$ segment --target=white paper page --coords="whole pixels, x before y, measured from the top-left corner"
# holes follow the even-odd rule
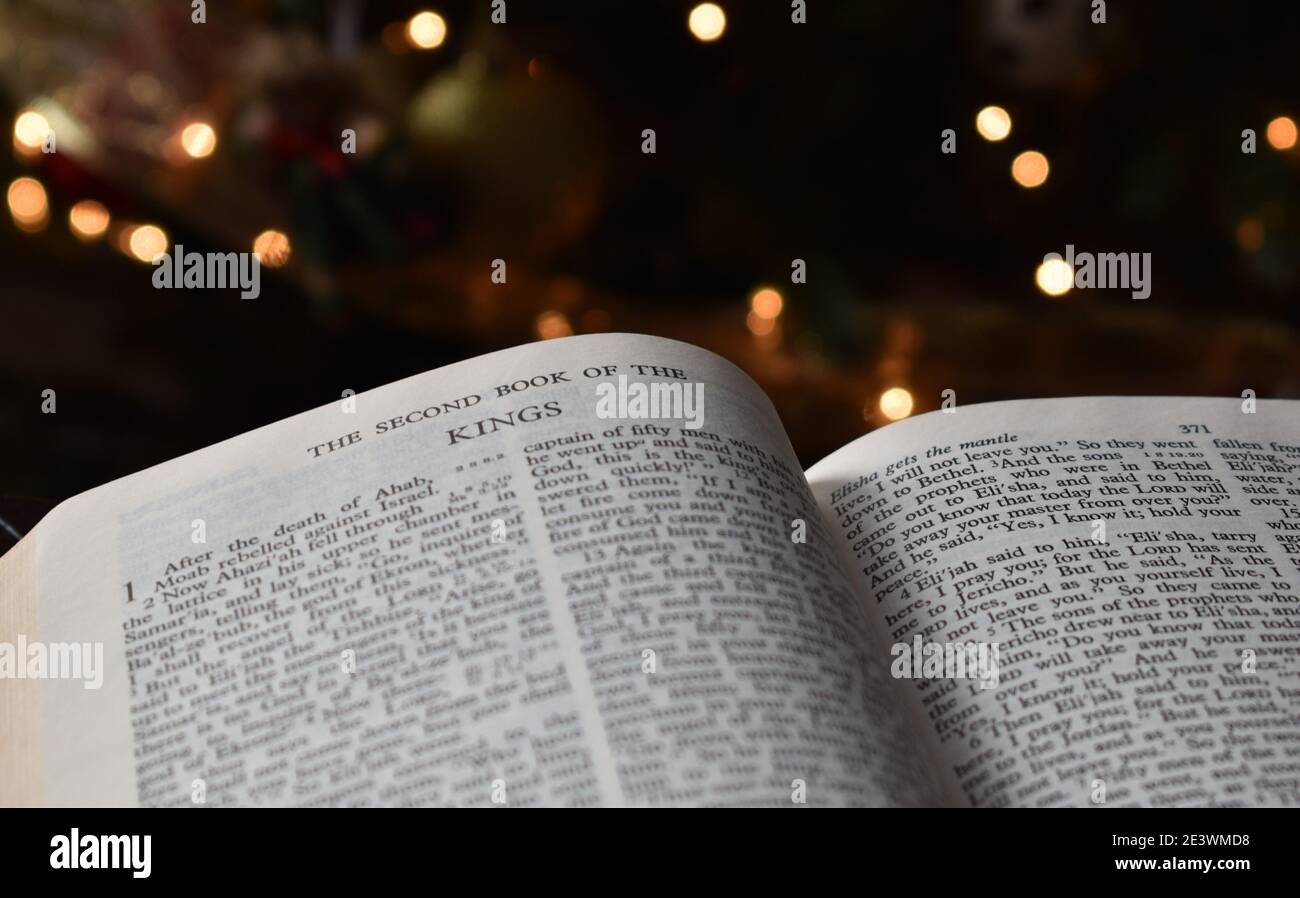
[[[956,803],[981,805],[1210,804],[1300,804],[1300,411],[1294,402],[1262,400],[1254,411],[1237,399],[1093,398],[992,403],[927,414],[880,429],[833,454],[808,471],[809,481],[864,592],[882,652],[895,661],[893,645],[999,643],[999,685],[983,690],[975,678],[897,679]]]
[[[44,799],[55,804],[760,804],[918,803],[933,799],[898,715],[867,668],[867,631],[770,402],[733,365],[682,343],[635,336],[601,335],[524,346],[409,379],[309,412],[106,486],[60,506],[37,530],[40,638],[106,645],[104,687],[52,681],[43,686]],[[596,384],[628,379],[703,385],[703,424],[597,417]],[[807,543],[792,541],[792,520],[808,520]]]

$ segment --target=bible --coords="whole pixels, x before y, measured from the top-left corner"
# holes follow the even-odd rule
[[[770,400],[734,365],[690,344],[639,335],[603,334],[546,341],[490,354],[336,401],[67,499],[0,559],[0,804],[71,806],[629,806],[1291,806],[1300,801],[1300,418],[1289,400],[1114,397],[1022,400],[945,408],[873,430],[803,472]]]

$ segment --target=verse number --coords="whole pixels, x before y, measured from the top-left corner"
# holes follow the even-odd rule
[[[132,581],[124,584],[127,594],[127,603],[133,603],[135,599]],[[147,596],[143,601],[143,610],[151,610],[155,604],[155,596]]]

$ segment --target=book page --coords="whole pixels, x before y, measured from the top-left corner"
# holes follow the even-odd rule
[[[38,721],[40,709],[40,695],[38,682],[18,679],[5,670],[6,676],[0,676],[0,771],[14,771],[12,776],[0,775],[0,806],[30,805],[38,801],[42,792]],[[35,536],[27,536],[0,558],[0,646],[16,646],[25,635],[36,632],[37,610],[35,544]],[[0,671],[5,668],[0,660]]]
[[[1295,402],[1235,399],[1099,398],[1021,401],[962,407],[889,425],[835,453],[808,471],[809,480],[866,597],[880,645],[944,775],[952,802],[973,805],[1294,805],[1300,802],[1300,412]]]
[[[709,353],[670,340],[601,334],[529,345],[449,367],[339,401],[97,489],[60,506],[35,532],[40,641],[103,647],[95,689],[80,680],[40,680],[40,800],[55,804],[371,805],[914,804],[938,800],[871,655],[865,623],[771,403],[738,369]],[[637,385],[661,385],[656,413]],[[9,796],[18,772],[3,771]]]

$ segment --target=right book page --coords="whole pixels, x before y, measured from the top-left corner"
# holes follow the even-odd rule
[[[898,681],[955,803],[979,806],[1154,805],[1297,805],[1300,801],[1300,406],[1291,401],[1199,398],[1079,398],[1005,402],[953,408],[893,424],[845,446],[809,470],[808,479],[864,596],[883,651],[899,656],[931,644],[969,649],[996,644],[994,676],[909,676],[923,668],[903,666]]]

